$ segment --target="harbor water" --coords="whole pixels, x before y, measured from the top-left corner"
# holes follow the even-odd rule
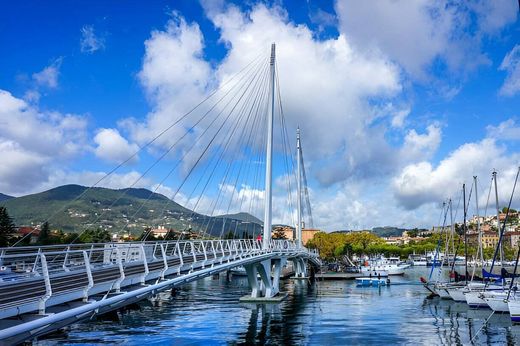
[[[289,294],[286,300],[279,304],[239,304],[239,298],[249,293],[247,281],[243,276],[227,281],[223,274],[219,279],[207,278],[180,288],[175,297],[156,305],[146,301],[131,309],[119,313],[111,319],[105,318],[72,325],[62,332],[38,341],[37,345],[94,345],[98,344],[145,345],[264,345],[345,345],[349,344],[380,345],[412,344],[417,345],[466,345],[471,344],[520,345],[520,326],[512,325],[508,315],[492,314],[490,309],[472,310],[465,304],[437,298],[428,299],[425,289],[419,283],[419,277],[428,275],[428,268],[412,268],[402,277],[391,277],[391,285],[381,287],[357,287],[354,281],[320,281],[310,287],[307,282],[284,280],[282,290]]]

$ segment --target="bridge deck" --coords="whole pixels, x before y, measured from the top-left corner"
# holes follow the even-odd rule
[[[100,313],[123,306],[156,294],[161,291],[238,266],[278,257],[294,258],[301,257],[317,261],[317,253],[298,247],[291,241],[272,241],[271,247],[267,250],[262,249],[260,241],[251,240],[207,240],[203,241],[187,241],[127,243],[87,244],[68,246],[58,246],[11,248],[0,249],[0,340],[11,337],[17,337],[9,341],[20,340],[35,328],[34,314],[43,321],[60,314],[62,318],[52,323],[53,328],[58,328],[61,324],[66,325],[85,317],[80,312],[84,310],[92,315],[93,311]],[[33,314],[28,323],[24,317],[28,314]],[[60,312],[50,316],[46,315],[51,311]],[[64,316],[65,312],[71,312],[72,316]],[[43,333],[46,329],[40,329],[37,333]],[[77,308],[71,308],[74,301]],[[29,323],[32,327],[24,326]]]

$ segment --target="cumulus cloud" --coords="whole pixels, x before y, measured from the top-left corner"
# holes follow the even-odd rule
[[[418,134],[416,130],[414,129],[409,130],[405,137],[402,149],[402,156],[405,162],[421,161],[430,159],[437,150],[441,142],[441,130],[439,126],[435,125],[430,125],[426,128],[427,132],[423,134]]]
[[[424,204],[438,202],[457,194],[463,181],[469,186],[472,182],[472,176],[476,175],[483,181],[487,180],[494,168],[499,172],[500,186],[500,197],[501,203],[505,202],[511,191],[518,162],[520,158],[518,153],[507,154],[505,147],[498,144],[494,139],[486,138],[479,142],[469,143],[462,145],[451,153],[437,165],[424,161],[408,165],[393,179],[394,194],[398,202],[407,209],[414,209]]]
[[[498,70],[506,71],[507,75],[503,85],[502,86],[499,91],[500,94],[506,96],[513,96],[520,91],[520,45],[516,45],[504,58]]]
[[[122,137],[117,129],[99,129],[93,140],[97,145],[94,151],[96,156],[104,160],[111,162],[120,163],[130,159],[130,162],[136,162],[138,159],[138,155],[131,158],[139,149],[138,145],[129,143],[124,137]]]
[[[463,3],[453,4],[445,0],[428,1],[424,0],[411,1],[401,0],[388,0],[373,2],[366,1],[338,0],[336,4],[336,11],[339,17],[340,29],[359,47],[370,50],[378,50],[398,62],[415,80],[426,81],[431,79],[431,69],[433,64],[443,63],[451,73],[462,74],[469,72],[481,65],[491,63],[480,48],[482,38],[489,34],[495,34],[516,20],[517,12],[515,1],[470,1]]]
[[[520,128],[514,119],[509,119],[496,126],[491,125],[487,126],[487,136],[494,139],[499,140],[514,140],[512,141],[520,140]]]
[[[72,157],[82,151],[86,142],[86,121],[83,117],[72,114],[63,114],[55,112],[43,112],[10,94],[6,91],[0,89],[0,157],[2,157],[2,167],[0,171],[0,191],[14,194],[27,191],[35,187],[47,178],[53,164]]]
[[[91,54],[99,50],[103,50],[105,47],[104,39],[99,37],[95,33],[93,25],[86,25],[81,28],[81,37],[80,42],[81,52]]]

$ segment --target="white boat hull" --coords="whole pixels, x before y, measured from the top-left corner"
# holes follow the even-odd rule
[[[488,308],[487,302],[483,299],[481,297],[482,292],[478,291],[469,291],[465,293],[465,295],[466,301],[469,307],[473,309],[484,308]]]
[[[458,287],[456,288],[448,288],[447,291],[450,296],[454,301],[461,302],[466,302],[466,298],[464,293],[468,290],[464,287]]]
[[[485,297],[484,299],[488,305],[493,311],[498,312],[509,312],[509,308],[507,299],[506,298],[500,297]]]
[[[519,323],[520,321],[520,300],[512,299],[508,301],[508,306],[511,318],[511,321],[515,323]]]

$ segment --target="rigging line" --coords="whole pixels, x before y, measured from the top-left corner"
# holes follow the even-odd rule
[[[266,153],[267,149],[264,144],[267,140],[267,120],[269,109],[269,97],[266,97],[261,104],[263,108],[259,111],[262,116],[261,121],[262,126],[258,126],[265,131],[258,131],[259,135],[260,135],[258,145],[251,147],[257,149],[257,163],[253,181],[253,191],[264,191],[261,186],[262,182],[265,182],[265,169],[266,159]],[[258,203],[260,203],[260,194],[258,194],[257,198],[251,198],[249,202],[249,208],[248,210],[249,214],[254,215],[252,210],[258,210]],[[255,227],[253,222],[246,224],[246,232],[249,232],[249,226],[251,224],[253,236],[255,233]],[[262,226],[259,229],[259,235],[262,234]]]
[[[230,118],[237,106],[240,102],[249,89],[252,83],[256,79],[252,79],[248,84],[241,95],[228,114],[200,155],[183,180],[173,195],[171,199],[173,201],[192,173],[206,153],[209,148],[212,144],[226,123]],[[216,119],[214,119],[201,135],[203,136],[207,132]],[[184,154],[183,157],[179,162],[183,160],[195,145],[197,143],[194,143],[191,149]],[[231,99],[226,105],[219,113],[219,117],[224,111],[227,106],[231,101]],[[253,78],[255,78],[259,75],[260,69]],[[162,214],[166,210],[167,203],[163,209]]]
[[[308,206],[308,210],[311,226],[311,228],[314,228],[314,223],[312,214],[312,210],[310,200],[310,195],[309,195],[307,179],[305,167],[303,157],[303,152],[301,152],[302,167],[304,183],[304,187],[307,206]],[[301,145],[300,143],[300,147],[301,149]]]
[[[291,142],[288,135],[287,130],[283,108],[281,93],[281,89],[279,79],[278,66],[276,65],[277,72],[276,75],[276,81],[278,101],[280,124],[281,130],[281,134],[283,146],[285,150],[284,160],[286,167],[287,174],[288,202],[289,207],[291,211],[294,210],[292,192],[291,181],[291,177],[294,177],[295,167],[293,157],[294,153],[290,144]],[[292,224],[296,224],[294,217],[294,213],[290,212]],[[291,161],[291,165],[289,165],[289,157]]]
[[[258,99],[257,107],[251,128],[248,135],[248,139],[246,147],[244,154],[249,157],[247,167],[247,172],[244,176],[243,181],[247,182],[248,173],[254,159],[252,155],[246,155],[247,148],[252,146],[255,142],[258,131],[255,131],[253,136],[253,130],[257,128],[258,112],[259,107],[263,99],[264,93]],[[241,175],[242,170],[245,160],[241,160],[237,176],[235,182],[235,188],[232,192],[228,206],[227,213],[229,214],[231,206],[237,186],[238,186],[238,181]],[[242,203],[242,199],[240,199],[240,203],[239,212],[241,209]],[[236,236],[236,228],[234,234],[232,235]],[[265,87],[263,91],[266,91]]]
[[[206,117],[229,92],[228,92],[203,115],[196,123],[187,131],[185,131],[184,135],[178,140],[171,145],[165,152],[156,159],[154,163],[145,170],[130,186],[131,189],[134,186],[152,170],[162,159],[168,155],[175,146],[192,130]],[[111,209],[126,193],[128,188],[123,190],[115,200],[111,204],[107,209]],[[91,225],[97,223],[101,218],[105,214],[106,210],[103,210],[97,217]],[[76,236],[71,242],[71,244],[75,242],[88,228],[88,226]],[[220,117],[221,113],[219,113],[217,117],[210,122],[210,126]],[[171,173],[178,165],[180,161],[179,161],[170,172]],[[227,106],[233,99],[230,99],[224,108],[228,107]],[[150,232],[145,236],[143,241],[145,241],[148,236]],[[209,129],[209,126],[199,138]],[[186,156],[187,152],[186,152],[182,159]],[[141,207],[144,205],[142,203]],[[233,88],[229,89],[232,90]]]
[[[174,126],[189,115],[213,96],[225,86],[228,84],[248,68],[256,61],[262,57],[262,52],[254,59],[222,85],[211,93],[194,107],[183,115],[177,120],[146,143],[130,156],[115,167],[102,177],[97,180],[94,184],[90,186],[71,201],[55,211],[55,212],[39,225],[40,226],[52,219],[67,208],[74,202],[82,198],[88,192],[99,184],[109,176],[111,175],[120,168],[129,162],[140,152],[155,142],[159,138],[167,132]],[[35,227],[34,229],[9,247],[14,247],[24,239],[33,233],[36,229]]]
[[[189,152],[195,148],[195,146],[205,134],[209,129],[214,122],[222,115],[224,111],[238,94],[235,94],[224,106],[220,111],[217,116],[206,128],[203,132],[203,133],[198,136],[196,140],[191,146],[178,161],[172,171],[181,163],[188,154]],[[263,64],[258,64],[258,70],[255,70],[257,71],[253,73],[253,80],[257,74],[258,75],[259,71],[261,71],[261,68]],[[170,203],[174,201],[170,198],[165,205],[161,214],[163,214]],[[187,134],[190,131],[186,131]],[[244,93],[246,92],[245,90]]]
[[[290,221],[294,226],[298,223],[295,219],[294,210],[295,210],[293,196],[293,189],[291,185],[291,178],[296,176],[296,171],[295,167],[289,164],[289,157],[293,157],[294,153],[290,151],[289,142],[288,136],[284,136],[287,134],[287,129],[285,125],[285,120],[282,113],[282,108],[281,103],[280,94],[278,94],[279,98],[279,111],[280,127],[281,129],[280,134],[282,138],[283,152],[284,161],[285,165],[286,180],[287,196],[287,203]],[[295,182],[295,187],[297,187],[297,183]]]
[[[235,108],[238,104],[238,102],[233,108],[230,113],[229,116],[232,114]],[[208,218],[208,224],[211,220],[211,218]],[[211,142],[207,145],[209,146],[211,143]],[[248,97],[249,99],[250,94]],[[220,189],[219,192],[220,194]],[[220,132],[220,129],[219,130]],[[205,222],[204,223],[205,225]]]
[[[247,172],[244,177],[246,185],[249,180],[251,169],[254,165],[257,174],[260,171],[262,167],[262,165],[255,164],[261,161],[261,152],[259,149],[256,157],[254,149],[258,147],[259,148],[263,148],[263,146],[257,146],[260,137],[261,131],[255,131],[254,136],[251,140],[251,144],[248,146],[249,150],[249,163],[247,166]],[[268,98],[268,90],[269,89],[265,88],[260,101],[257,106],[255,116],[261,124],[264,124],[266,120],[266,109],[261,107],[266,104],[265,102]],[[250,200],[251,202],[254,198],[255,191],[259,191],[256,188],[256,173],[255,175],[254,181],[251,187],[252,194]],[[253,228],[253,236],[254,234],[254,229],[253,218],[250,223],[246,224],[246,234],[249,235],[249,229],[248,225],[251,224]],[[243,200],[244,199],[240,199],[240,210],[242,210]],[[254,124],[254,129],[258,128],[258,125]],[[251,209],[248,214],[253,215]],[[251,132],[249,136],[251,137]]]
[[[196,186],[190,195],[190,197],[187,199],[188,203],[191,198],[192,193],[193,194],[198,184]],[[214,158],[217,156],[213,155],[209,165],[207,167],[209,167],[214,160]],[[199,180],[199,182],[207,171],[207,168],[206,168],[204,172]],[[192,147],[191,149],[190,147],[190,151],[194,148],[196,143],[194,143]],[[199,138],[202,138],[206,131],[204,133],[199,136]],[[257,75],[261,70],[260,68],[255,75]],[[222,114],[225,108],[219,113]],[[182,159],[178,161],[178,163],[182,162]],[[192,210],[191,216],[193,216],[193,212]],[[166,208],[166,206],[163,211],[163,213]],[[208,130],[210,127],[211,126],[208,126]],[[170,203],[169,201],[168,203]],[[228,104],[229,106],[229,103]],[[227,108],[227,105],[226,106]],[[198,140],[197,141],[198,143]]]
[[[287,150],[287,146],[285,142],[283,123],[280,115],[278,119],[280,123],[280,136],[282,144],[282,154],[284,165],[284,178],[285,182],[286,194],[287,198],[286,199],[289,210],[284,209],[282,216],[282,222],[286,221],[285,220],[285,215],[287,212],[291,215],[289,217],[291,220],[291,225],[295,225],[294,219],[292,216],[292,208],[290,195],[291,191],[290,181],[290,177],[294,172],[293,170],[292,174],[288,165],[287,154],[288,156]],[[279,106],[279,98],[277,103]]]
[[[248,156],[247,153],[247,149],[254,143],[250,144],[252,139],[251,134],[256,127],[256,122],[258,118],[258,110],[266,94],[265,81],[267,80],[268,74],[266,70],[265,78],[263,80],[260,89],[261,93],[256,93],[253,106],[251,107],[248,118],[248,123],[251,116],[255,110],[255,115],[250,130],[244,132],[249,133],[247,137],[247,141],[245,144],[241,143],[236,146],[237,150],[237,153],[233,155],[242,158],[239,168],[239,171],[235,183],[235,189],[238,184],[238,180],[241,174],[244,163],[243,158]],[[229,174],[234,171],[234,165],[228,165],[225,177],[222,179],[220,184],[228,184],[227,181]],[[211,212],[212,216],[219,204],[224,203],[224,199],[221,200],[221,192],[220,190]],[[212,230],[217,220],[213,218],[212,222],[208,222],[207,228]],[[235,190],[233,190],[226,213],[229,213]],[[223,226],[220,232],[220,237],[222,237],[224,233],[224,225],[227,219],[223,217]],[[236,231],[238,227],[238,222],[232,236],[236,238]],[[250,163],[253,157],[249,154],[249,161]],[[244,147],[244,153],[241,152]],[[248,166],[252,166],[249,162]],[[242,204],[240,203],[240,209]]]
[[[137,155],[140,151],[148,146],[169,130],[194,111],[198,107],[221,89],[218,89],[209,96],[191,110],[169,126],[169,127],[158,135],[126,160],[102,178],[98,180],[95,184],[88,188],[82,193],[62,208],[62,209],[69,205],[83,196],[100,182],[124,164]],[[158,162],[164,158],[180,140],[176,142],[147,169],[130,187],[130,188],[136,185]],[[106,211],[102,211],[94,221],[86,225],[84,229],[72,240],[70,244],[74,243],[78,238],[104,215]],[[123,189],[117,199],[112,202],[108,209],[110,209],[125,195],[129,188]],[[15,246],[32,233],[34,230],[29,233],[20,239],[14,244],[11,246]],[[219,99],[210,110],[214,108],[229,92],[229,90],[220,100]],[[56,211],[48,220],[57,214]],[[232,90],[236,85],[229,89]],[[208,111],[203,118],[210,112]],[[234,79],[238,74],[232,77]],[[238,80],[240,82],[244,77]],[[229,84],[229,81],[223,84]]]
[[[185,132],[177,141],[173,143],[165,153],[160,157],[156,163],[161,160],[178,144],[190,133],[207,117],[210,113],[234,88],[239,86],[242,79],[240,79],[237,84],[232,86],[211,108],[207,110],[203,116],[193,125],[188,129]],[[171,175],[175,170],[185,156],[182,157],[173,167],[149,195],[141,204],[137,211],[133,214],[132,218],[134,218],[141,209],[143,208],[145,203],[149,201],[150,199],[158,190]],[[196,143],[202,138],[204,133],[199,135],[196,139]],[[219,113],[216,118],[212,121],[210,125],[220,117],[221,113]],[[226,108],[229,104],[233,98],[223,107]],[[192,150],[195,144],[194,143],[189,150]],[[148,171],[141,176],[142,178]],[[161,217],[164,215],[160,215],[160,219]],[[150,169],[153,168],[154,164]],[[136,184],[135,182],[132,186]],[[118,198],[116,201],[120,200]],[[126,227],[122,230],[126,229]]]
[[[221,181],[220,186],[226,186],[228,181],[228,177],[233,170],[233,160],[230,160],[226,168],[224,176],[222,180]],[[218,191],[217,197],[212,205],[212,209],[210,213],[211,216],[213,216],[217,207],[220,205],[221,201],[221,197],[223,194],[223,188],[220,188]],[[206,227],[206,231],[211,232],[210,230],[214,228],[213,227],[216,221],[216,218],[212,219],[209,219],[207,224]],[[222,238],[223,234],[223,229],[222,227],[220,234],[220,238]],[[248,116],[248,120],[250,118],[251,114],[251,112]],[[225,218],[224,221],[222,222],[225,222]]]
[[[265,151],[265,146],[256,144],[265,142],[265,135],[262,135],[263,131],[256,131],[255,143],[250,148],[252,157],[254,157],[254,169],[252,173],[248,172],[248,179],[252,174],[252,182],[251,186],[252,194],[248,202],[248,214],[255,216],[253,210],[256,210],[258,201],[260,196],[257,192],[260,191],[261,176],[262,168],[264,167]],[[263,98],[261,105],[264,105],[263,109],[257,111],[260,115],[260,124],[265,124],[267,117],[267,108],[264,106],[268,103]],[[255,225],[252,218],[250,222],[246,223],[245,232],[248,234],[252,233],[253,237],[255,237]],[[251,224],[251,233],[249,229]],[[255,206],[253,209],[253,202]],[[261,226],[259,230],[261,231]]]
[[[494,176],[492,175],[489,189],[487,199],[486,205],[484,213],[484,219],[488,218],[487,217],[487,211],[489,203],[491,191],[492,189],[494,178]]]
[[[501,248],[501,246],[502,240],[506,225],[510,210],[513,198],[517,183],[520,172],[520,167],[519,167],[516,175],[512,191],[510,197],[508,205],[508,209],[507,209],[503,224],[500,230],[498,242],[494,255],[490,271],[491,274],[494,266],[494,264],[495,260],[498,253],[499,248]],[[497,215],[497,220],[499,223],[499,215]],[[504,263],[501,263],[502,268],[503,267]]]
[[[212,178],[215,171],[218,166],[231,142],[232,138],[238,127],[239,123],[237,120],[224,146],[219,155],[214,155],[208,167],[213,167],[213,168],[204,187],[200,193],[195,205],[191,208],[192,212],[190,217],[192,217],[196,211],[199,203],[208,185]],[[187,200],[190,201],[193,195],[200,184],[206,172],[200,176],[200,177],[196,185],[190,194]],[[242,130],[243,134],[245,130],[245,126]],[[216,158],[218,160],[213,160]]]
[[[230,197],[227,209],[226,214],[229,214],[231,206],[233,202],[234,194],[235,194],[236,186],[238,186],[238,181],[241,175],[245,160],[241,160],[234,184],[234,188]],[[257,118],[255,113],[255,118],[248,137],[248,144],[252,139],[253,137],[251,136],[252,132],[255,127],[255,125]],[[249,156],[248,163],[247,167],[250,167],[253,159],[252,156]],[[236,236],[236,228],[233,234],[234,239]],[[224,228],[222,228],[221,231],[221,237],[223,234]]]
[[[222,159],[227,150],[229,142],[230,144],[231,142],[232,136],[234,133],[236,129],[240,122],[236,122],[235,127],[232,134],[229,138],[229,140],[227,144],[226,142],[226,147],[221,151],[219,159],[213,168],[213,169],[203,189],[200,194],[198,199],[193,209],[193,211],[195,211],[201,199],[201,198],[210,182],[216,169],[218,166],[218,164]],[[242,129],[242,133],[239,138],[241,143],[244,139],[243,135],[246,131],[246,125],[245,123]],[[244,107],[241,108],[245,108],[245,105]]]

